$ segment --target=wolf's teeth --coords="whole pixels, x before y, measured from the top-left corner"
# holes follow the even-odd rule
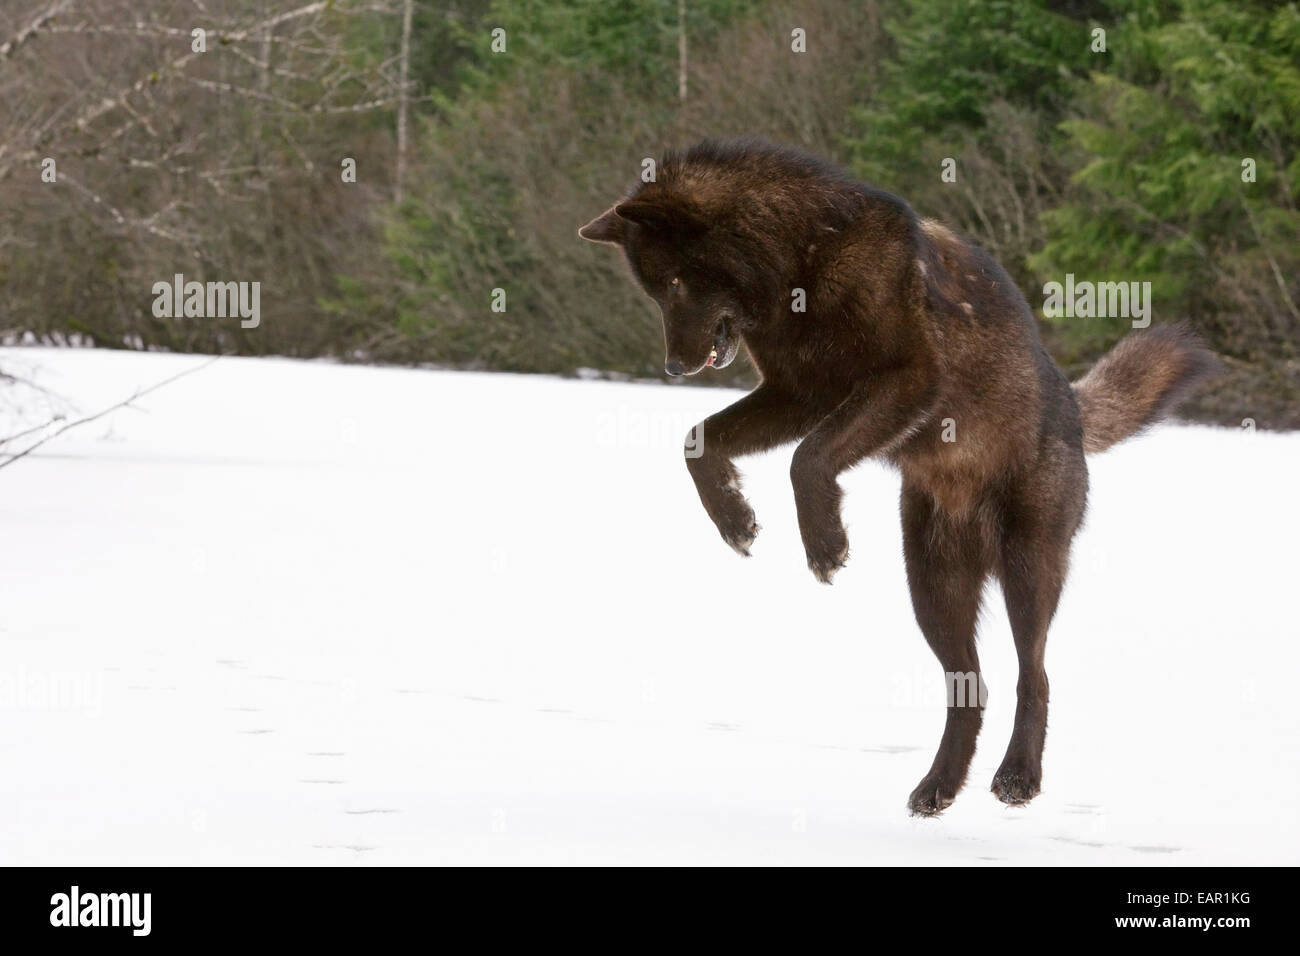
[[[713,348],[710,353],[709,358],[713,360],[716,360],[718,356],[716,348]]]

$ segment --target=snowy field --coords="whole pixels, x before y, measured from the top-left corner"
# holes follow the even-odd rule
[[[970,781],[940,820],[909,819],[904,800],[928,768],[943,722],[943,679],[912,618],[903,572],[895,473],[870,462],[843,478],[853,559],[828,589],[806,571],[788,483],[789,449],[741,463],[763,531],[748,561],[725,547],[701,508],[679,454],[687,427],[735,397],[720,390],[225,358],[0,470],[0,820],[0,864],[990,864],[1300,864],[1296,708],[1300,437],[1170,425],[1093,460],[1090,513],[1048,647],[1053,700],[1042,795],[1026,809],[1005,808],[987,790],[1011,732],[1015,659],[1000,594],[988,592],[980,647],[991,699]],[[68,399],[0,387],[0,437],[59,412],[90,414],[203,358],[80,350],[0,349],[0,367]]]

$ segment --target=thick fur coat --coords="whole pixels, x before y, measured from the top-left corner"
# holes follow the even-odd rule
[[[1084,453],[1100,451],[1154,423],[1216,366],[1215,359],[1181,326],[1156,327],[1127,337],[1073,386],[1042,347],[1031,308],[1008,274],[984,252],[935,221],[919,218],[904,200],[859,182],[813,156],[753,140],[703,144],[664,157],[656,182],[646,183],[579,231],[583,238],[620,247],[636,280],[662,309],[669,374],[689,374],[730,363],[743,343],[762,378],[758,388],[697,426],[687,464],[705,510],[728,545],[745,555],[759,530],[732,459],[799,440],[790,472],[809,569],[827,584],[848,558],[849,544],[840,518],[840,473],[870,456],[890,461],[902,472],[901,513],[908,583],[919,627],[942,665],[949,688],[947,722],[933,766],[908,799],[913,814],[936,815],[951,803],[965,779],[982,718],[984,695],[975,643],[981,593],[990,575],[1002,584],[1019,661],[1018,703],[1011,741],[991,788],[1007,804],[1025,804],[1039,792],[1047,717],[1046,634],[1065,580],[1071,541],[1083,518],[1088,482]]]

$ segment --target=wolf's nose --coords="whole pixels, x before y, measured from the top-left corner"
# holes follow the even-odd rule
[[[684,370],[683,363],[677,359],[671,359],[665,362],[665,372],[670,376],[679,376],[683,374]]]

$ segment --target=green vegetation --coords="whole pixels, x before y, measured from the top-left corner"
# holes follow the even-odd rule
[[[77,331],[106,346],[283,353],[567,374],[582,368],[649,378],[659,375],[661,343],[656,310],[628,284],[618,257],[577,241],[575,229],[633,184],[643,159],[703,137],[756,133],[824,153],[974,238],[1009,269],[1037,310],[1044,282],[1077,279],[1151,282],[1155,323],[1187,319],[1206,336],[1230,370],[1190,408],[1204,420],[1300,428],[1300,6],[1259,0],[811,0],[685,0],[688,95],[679,97],[679,0],[442,0],[415,4],[409,43],[409,134],[398,201],[395,68],[401,45],[403,0],[339,0],[322,14],[277,22],[271,35],[237,28],[249,22],[241,0],[210,0],[211,9],[229,10],[231,40],[174,71],[166,35],[123,39],[83,77],[52,66],[80,62],[102,37],[38,32],[16,48],[0,81],[4,101],[28,103],[27,113],[0,114],[0,180],[9,200],[0,210],[0,287],[9,306],[0,329],[57,339]],[[180,270],[197,279],[263,279],[265,327],[256,335],[148,315],[150,283]],[[1128,330],[1127,319],[1045,319],[1049,348],[1073,371],[1080,371]],[[85,189],[24,185],[13,158],[55,155]],[[88,125],[63,120],[145,76],[150,90]],[[103,22],[138,20],[132,3],[107,0]],[[338,183],[340,157],[357,158],[357,184]],[[710,381],[742,382],[753,373],[740,364]],[[793,28],[807,32],[807,53],[790,51]],[[493,289],[505,290],[506,312],[492,311]],[[302,4],[266,2],[267,17]],[[940,178],[943,161],[954,160],[955,182]],[[504,31],[506,51],[493,50],[493,30]]]
[[[861,129],[847,137],[858,172],[905,194],[917,208],[955,222],[993,252],[1021,281],[1033,306],[1042,283],[1073,273],[1080,279],[1152,282],[1156,322],[1188,319],[1227,361],[1230,372],[1191,407],[1200,416],[1231,423],[1250,417],[1289,427],[1300,426],[1300,313],[1297,308],[1300,255],[1300,9],[1293,3],[1124,0],[1075,4],[918,0],[887,24],[894,48],[881,93],[857,113]],[[1060,319],[1049,330],[1058,357],[1081,368],[1130,329],[1126,319]],[[957,157],[958,183],[940,183],[936,174],[941,157]],[[1105,52],[1095,49],[1097,28],[1105,30]]]

